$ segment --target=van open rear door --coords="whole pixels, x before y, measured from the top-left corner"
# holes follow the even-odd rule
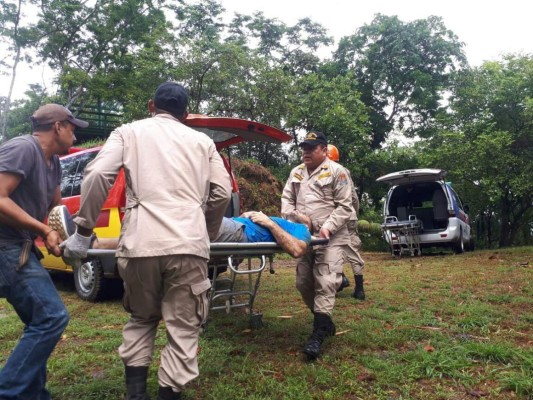
[[[394,185],[407,184],[411,183],[424,182],[439,181],[443,179],[446,174],[446,171],[441,169],[434,169],[427,168],[423,169],[416,169],[400,171],[391,173],[380,177],[375,180],[379,182],[385,182]]]

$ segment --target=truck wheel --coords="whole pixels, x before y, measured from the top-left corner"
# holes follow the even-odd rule
[[[82,299],[87,301],[94,302],[102,299],[104,294],[105,285],[105,281],[103,268],[100,262],[97,258],[89,258],[84,261],[80,267],[74,269],[74,281],[77,294]]]
[[[456,254],[460,254],[464,252],[465,250],[465,246],[462,231],[462,229],[460,229],[460,232],[459,239],[454,246],[454,249],[453,249]]]

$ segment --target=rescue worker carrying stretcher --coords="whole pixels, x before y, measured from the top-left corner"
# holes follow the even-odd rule
[[[320,355],[321,345],[326,337],[335,335],[336,330],[332,318],[337,289],[341,286],[344,256],[344,246],[349,244],[349,236],[347,224],[353,212],[352,201],[352,183],[346,169],[339,164],[327,158],[327,139],[324,133],[314,131],[307,134],[301,145],[303,163],[292,170],[284,188],[282,196],[282,216],[287,219],[302,214],[311,220],[311,233],[318,238],[329,238],[328,246],[313,246],[297,261],[296,274],[296,285],[305,303],[314,315],[313,331],[303,350],[311,361]]]

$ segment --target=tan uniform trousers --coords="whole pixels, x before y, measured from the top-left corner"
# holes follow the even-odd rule
[[[359,250],[361,249],[362,243],[357,231],[357,221],[349,221],[347,225],[350,239],[350,243],[344,247],[344,252],[346,260],[350,265],[352,269],[354,275],[363,275],[363,271],[365,263],[361,256],[360,257]]]
[[[167,386],[179,391],[190,381],[198,376],[197,350],[201,326],[206,320],[208,312],[208,291],[211,285],[207,275],[207,264],[205,258],[189,255],[169,255],[169,256],[134,258],[118,258],[118,269],[125,286],[124,307],[130,314],[130,319],[123,329],[123,342],[119,348],[119,354],[126,366],[149,366],[152,360],[158,324],[162,318],[166,325],[168,342],[162,351],[158,377],[160,386]]]
[[[322,313],[332,316],[337,289],[340,285],[342,280],[343,262],[344,258],[343,249],[344,246],[335,245],[333,246],[316,246],[316,249],[311,249],[302,257],[298,259],[296,271],[296,286],[300,293],[305,303],[311,311]]]

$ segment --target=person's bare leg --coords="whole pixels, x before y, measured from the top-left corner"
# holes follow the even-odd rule
[[[91,247],[93,249],[108,249],[113,250],[117,248],[118,244],[118,238],[96,238],[93,243]]]

